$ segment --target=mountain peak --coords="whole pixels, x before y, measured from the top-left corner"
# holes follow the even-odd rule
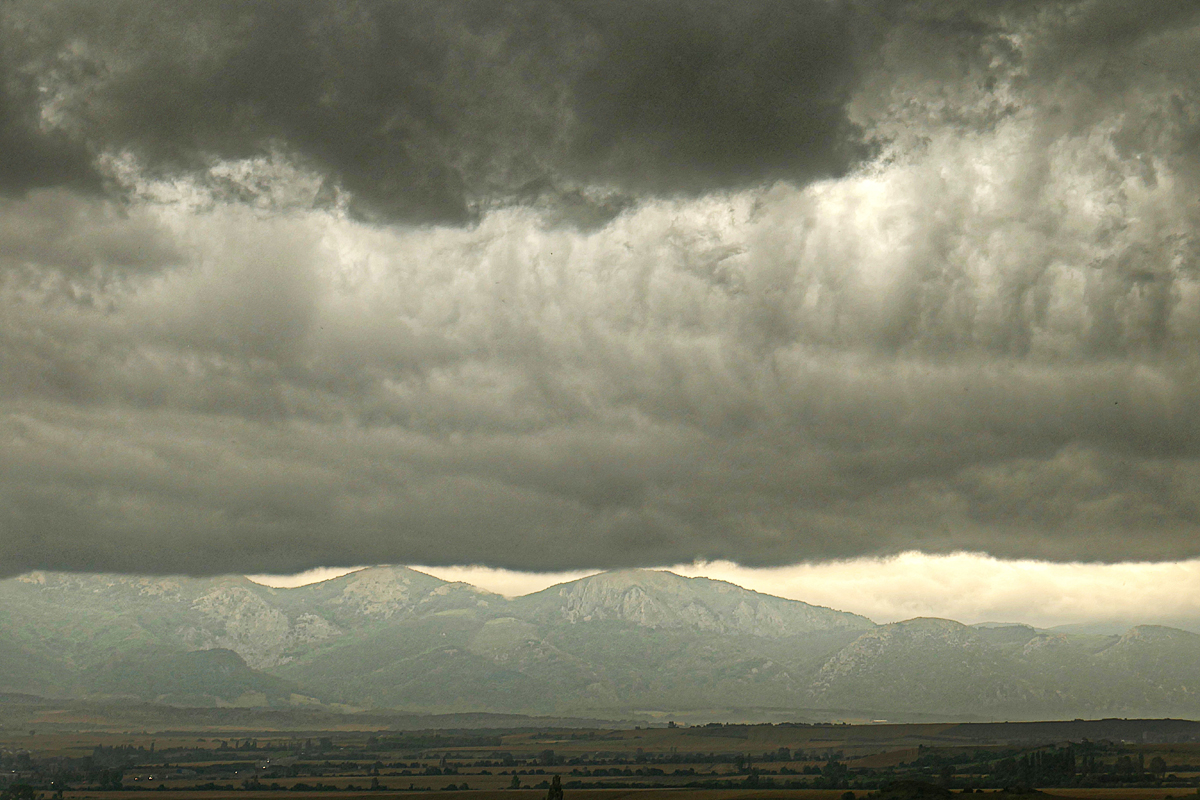
[[[779,637],[824,630],[870,629],[875,625],[864,617],[763,594],[727,582],[703,578],[689,578],[666,571],[642,569],[623,569],[598,574],[555,586],[513,602],[540,618],[562,620],[572,623],[604,621],[620,621],[653,628],[683,628],[719,633]]]
[[[1172,627],[1149,624],[1143,624],[1132,627],[1120,637],[1118,643],[1143,642],[1185,642],[1189,643],[1200,642],[1200,635]]]
[[[598,573],[551,587],[547,591],[580,585],[602,585],[612,587],[666,587],[678,585],[691,579],[666,570],[657,570],[642,568],[622,568]]]
[[[944,618],[923,616],[888,624],[887,628],[902,629],[909,631],[952,631],[957,633],[971,631],[972,627],[960,622]]]
[[[377,619],[385,619],[411,611],[423,598],[448,583],[438,578],[403,566],[374,566],[355,571],[341,576],[287,591],[296,595],[317,598],[332,611],[336,619],[343,620],[349,615]]]
[[[373,582],[384,582],[393,581],[403,583],[410,583],[417,581],[427,584],[440,584],[446,582],[441,579],[408,567],[399,565],[375,565],[352,571],[340,576],[323,581],[311,585],[326,584],[344,585],[366,581]]]

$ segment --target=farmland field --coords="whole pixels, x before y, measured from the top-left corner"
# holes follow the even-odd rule
[[[543,797],[557,778],[572,799],[629,800],[650,796],[726,800],[769,798],[840,800],[850,792],[860,799],[902,780],[943,792],[1043,791],[1053,796],[1107,800],[1163,800],[1196,795],[1200,782],[1200,724],[1178,720],[1106,720],[1053,723],[911,724],[724,724],[605,727],[525,717],[512,727],[486,726],[491,718],[420,718],[376,713],[253,717],[238,709],[105,708],[45,702],[12,708],[0,718],[0,784],[67,800],[134,800],[153,790],[156,800],[211,800],[235,796],[244,800],[375,797],[436,792],[439,798],[530,800]]]

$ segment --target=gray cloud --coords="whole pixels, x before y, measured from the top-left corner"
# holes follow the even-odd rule
[[[124,44],[106,10],[69,5],[23,22],[46,80],[44,118],[79,141],[121,143],[131,150],[96,150],[95,167],[128,193],[122,202],[66,188],[30,190],[0,203],[0,419],[7,467],[0,477],[0,567],[212,573],[395,562],[548,570],[724,559],[757,566],[918,550],[1088,561],[1195,557],[1200,529],[1200,284],[1197,84],[1184,56],[1200,39],[1194,15],[1127,18],[1117,5],[909,4],[899,11],[757,5],[740,15],[707,6],[677,26],[681,6],[522,5],[493,17],[475,5],[330,6],[280,22],[293,34],[259,42],[272,6],[181,6],[154,48]],[[389,219],[441,219],[455,224],[381,225],[351,207],[361,200]],[[132,6],[131,42],[168,12]],[[417,176],[414,165],[454,165],[457,183]],[[388,31],[405,29],[410,49],[372,45]],[[66,33],[87,21],[104,47]],[[395,193],[367,180],[394,167]],[[860,140],[875,154],[846,172]],[[680,82],[706,87],[692,97],[667,91]]]
[[[613,177],[621,184],[672,190],[745,186],[776,178],[839,174],[860,155],[856,134],[842,110],[852,86],[859,44],[854,15],[842,4],[819,2],[786,3],[752,2],[733,8],[723,3],[617,2],[605,4],[575,4],[599,35],[599,57],[587,66],[574,90],[583,132],[575,146],[581,161],[576,167],[586,178]]]
[[[53,134],[98,152],[131,150],[155,170],[201,174],[213,159],[243,158],[280,147],[350,193],[353,210],[367,219],[462,223],[497,203],[520,202],[533,186],[550,185],[575,198],[582,186],[603,185],[616,192],[698,192],[784,178],[800,180],[843,172],[860,153],[842,107],[852,87],[856,46],[852,15],[837,3],[752,0],[734,12],[721,4],[532,2],[513,4],[479,0],[454,3],[199,3],[156,6],[134,3],[11,4],[5,15],[6,38],[22,40],[10,71],[35,76],[45,97],[41,104]],[[604,202],[591,204],[603,220]]]
[[[20,195],[31,188],[53,186],[68,186],[97,192],[103,183],[100,175],[92,166],[92,155],[82,143],[75,141],[60,131],[46,130],[41,123],[39,87],[32,76],[20,69],[19,56],[14,54],[14,39],[22,32],[6,26],[0,51],[0,169],[0,196]]]

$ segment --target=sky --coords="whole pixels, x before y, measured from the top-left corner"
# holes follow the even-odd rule
[[[567,575],[625,566],[736,564],[751,570],[886,570],[929,598],[942,591],[920,580],[963,557],[1001,577],[1052,567],[1103,599],[1114,568],[1152,588],[1167,571],[1192,590],[1200,542],[1200,180],[1200,8],[1193,3],[801,0],[253,3],[9,2],[0,18],[0,575],[39,569],[191,574],[276,573],[390,562]]]

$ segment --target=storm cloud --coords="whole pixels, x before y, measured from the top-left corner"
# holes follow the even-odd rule
[[[639,189],[696,193],[783,177],[806,179],[846,172],[858,153],[846,111],[858,45],[850,10],[821,0],[786,3],[752,0],[734,9],[722,3],[632,2],[331,2],[308,3],[66,4],[10,6],[6,14],[11,74],[36,74],[42,115],[58,135],[97,151],[133,152],[148,168],[178,175],[202,175],[215,160],[245,158],[278,147],[324,176],[327,200],[335,187],[347,190],[357,216],[375,221],[466,223],[492,207],[546,191],[577,192],[588,186],[619,194]]]
[[[34,568],[192,573],[277,572],[366,563],[479,564],[526,571],[726,560],[753,567],[919,551],[1072,561],[1163,560],[1200,556],[1200,78],[1200,16],[1185,5],[1141,9],[1121,3],[789,3],[5,4],[2,137],[23,160],[0,180],[0,442],[0,569],[11,575]]]

